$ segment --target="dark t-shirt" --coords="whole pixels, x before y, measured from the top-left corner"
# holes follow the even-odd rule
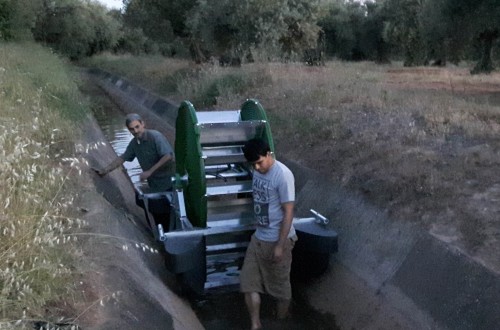
[[[173,157],[173,150],[171,146],[164,135],[155,130],[150,130],[146,129],[140,139],[134,137],[130,142],[125,151],[120,157],[125,161],[133,161],[136,157],[143,171],[147,171],[159,161],[164,155],[170,155]],[[148,179],[148,184],[152,192],[156,192],[169,190],[172,187],[171,178],[174,174],[174,161],[169,161],[153,173]]]

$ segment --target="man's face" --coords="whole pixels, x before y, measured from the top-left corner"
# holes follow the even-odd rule
[[[274,163],[274,158],[273,158],[271,153],[269,152],[264,156],[260,156],[258,160],[254,162],[251,163],[252,167],[258,172],[262,174],[264,174],[268,172],[271,167]]]
[[[128,126],[128,129],[133,136],[137,138],[140,138],[144,132],[145,129],[144,124],[144,123],[138,120],[133,120],[135,121],[130,122]]]

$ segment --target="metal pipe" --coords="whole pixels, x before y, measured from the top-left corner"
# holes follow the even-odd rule
[[[167,237],[165,235],[162,224],[158,224],[158,230],[159,236],[159,240],[163,242],[164,240],[165,242]]]
[[[318,212],[312,209],[310,209],[310,211],[316,218],[318,223],[320,223],[324,225],[327,225],[330,221],[329,219],[322,215]]]

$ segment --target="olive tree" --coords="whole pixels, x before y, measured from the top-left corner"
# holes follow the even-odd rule
[[[124,0],[124,7],[123,21],[125,31],[133,31],[134,35],[137,37],[139,31],[142,31],[145,42],[145,47],[150,49],[156,47],[163,55],[170,55],[181,54],[185,52],[184,46],[182,40],[188,40],[188,33],[186,27],[186,21],[190,11],[196,3],[196,0],[186,0],[182,1],[170,0],[155,1],[149,0]],[[125,42],[131,46],[132,39],[124,35]],[[136,39],[138,42],[143,38]],[[141,47],[138,44],[136,48]]]
[[[492,57],[492,51],[496,42],[500,36],[500,6],[498,0],[478,0],[474,1],[460,0],[446,0],[443,8],[442,15],[443,19],[446,19],[447,35],[450,40],[463,40],[467,44],[462,44],[464,47],[473,43],[477,43],[479,48],[479,59],[471,73],[486,73],[491,72],[494,68]]]
[[[35,25],[38,13],[42,5],[42,0],[0,0],[0,40],[21,40],[32,39],[31,31]]]
[[[359,60],[366,59],[367,55],[360,45],[361,41],[367,13],[365,6],[358,2],[352,1],[345,2],[341,1],[339,2],[333,2],[323,9],[324,12],[320,19],[319,24],[324,32],[325,38],[325,46],[327,53],[331,56],[335,56],[344,60]]]
[[[291,59],[301,55],[304,49],[316,46],[318,35],[320,29],[317,23],[317,17],[318,1],[294,0],[244,0],[240,1],[220,0],[200,0],[192,10],[187,22],[188,29],[193,39],[209,54],[218,55],[225,53],[230,53],[235,56],[263,54],[268,58],[287,58]]]
[[[404,58],[404,66],[415,66],[424,64],[426,59],[426,53],[425,42],[422,33],[422,28],[421,21],[424,4],[426,0],[385,0],[383,4],[386,17],[385,36],[386,40],[396,47],[400,48]]]
[[[99,52],[113,48],[118,41],[120,33],[120,23],[111,15],[110,15],[105,7],[95,2],[74,0],[62,0],[48,1],[44,0],[34,28],[33,33],[35,40],[42,42],[52,47],[57,51],[67,56],[71,59],[76,60],[86,56],[90,56]]]

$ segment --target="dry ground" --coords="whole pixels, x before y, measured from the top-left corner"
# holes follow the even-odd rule
[[[386,69],[384,79],[378,84],[389,100],[398,97],[408,97],[407,107],[403,107],[385,112],[365,106],[350,106],[348,111],[344,111],[334,129],[342,132],[322,140],[316,140],[305,148],[295,148],[300,139],[295,140],[279,132],[277,137],[279,153],[330,176],[344,186],[365,196],[367,200],[388,212],[394,221],[408,221],[419,223],[440,239],[456,247],[496,273],[500,274],[500,180],[497,175],[500,162],[500,73],[487,76],[470,76],[465,69],[451,68],[423,68],[409,69]],[[427,105],[434,100],[440,103],[444,98],[443,107]]]

